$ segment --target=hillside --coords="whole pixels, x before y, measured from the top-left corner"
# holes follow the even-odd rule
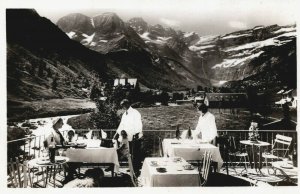
[[[33,102],[67,97],[74,98],[84,98],[88,97],[86,90],[82,89],[92,84],[94,80],[100,80],[105,81],[110,78],[107,73],[107,69],[103,55],[85,48],[85,47],[75,41],[70,40],[63,32],[47,19],[40,17],[36,11],[27,9],[7,9],[6,13],[7,33],[7,101],[8,117],[15,116],[18,114],[31,113],[36,111],[29,105]]]
[[[150,88],[161,88],[169,90],[177,90],[194,87],[198,85],[210,85],[209,80],[198,73],[198,68],[192,68],[190,61],[192,60],[189,54],[192,56],[187,47],[188,52],[187,56],[190,58],[186,60],[182,56],[178,55],[178,51],[181,51],[177,41],[173,42],[170,41],[170,46],[166,46],[162,45],[162,48],[154,47],[146,42],[144,37],[137,33],[133,25],[129,22],[125,22],[118,17],[115,13],[106,13],[90,18],[79,13],[74,13],[63,17],[58,20],[57,24],[70,38],[79,42],[88,48],[106,55],[109,66],[113,72],[120,76],[123,74],[138,78],[140,82]],[[165,31],[163,27],[156,32],[161,33],[159,30]],[[145,28],[149,28],[144,22]],[[166,52],[161,53],[162,49]],[[84,26],[88,26],[85,30]],[[180,44],[186,44],[181,42]]]
[[[256,86],[261,89],[281,87],[284,85],[292,88],[296,88],[296,31],[296,25],[283,26],[273,25],[271,26],[258,26],[252,29],[235,32],[221,36],[200,37],[200,40],[195,44],[189,47],[192,50],[202,55],[204,60],[206,71],[211,80],[220,81],[228,81],[227,85],[234,87],[239,87]]]
[[[251,85],[257,85],[260,89],[269,88],[275,88],[285,86],[295,88],[296,80],[296,25],[280,26],[276,25],[266,26],[257,26],[252,29],[244,30],[231,33],[225,35],[209,36],[203,37],[194,32],[187,32],[177,31],[171,28],[158,25],[151,25],[138,16],[125,22],[114,13],[106,13],[90,18],[79,13],[68,15],[60,19],[57,24],[70,38],[78,41],[87,47],[91,49],[107,55],[112,61],[112,67],[120,71],[113,71],[118,73],[124,72],[128,75],[132,75],[140,78],[147,75],[154,76],[156,84],[152,84],[143,80],[145,85],[165,87],[172,89],[177,89],[176,81],[189,88],[199,85],[206,86],[227,86],[242,90]],[[161,72],[166,79],[160,81],[161,73],[156,77],[155,71]],[[159,69],[152,71],[155,68]]]

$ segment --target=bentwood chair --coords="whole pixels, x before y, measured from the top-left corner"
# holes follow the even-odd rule
[[[128,162],[130,173],[131,180],[134,187],[137,187],[138,183],[137,185],[137,178],[135,174],[132,162],[131,155],[132,154],[128,154],[127,156]]]
[[[241,147],[239,144],[239,139],[233,136],[230,136],[229,139],[229,161],[231,165],[235,172],[236,173],[237,173],[236,168],[239,164],[244,165],[244,170],[240,172],[242,173],[245,169],[246,173],[248,172],[247,165],[247,164],[249,160],[249,156],[245,149],[241,149]],[[236,163],[235,166],[232,161],[232,159],[233,157]]]
[[[32,181],[29,175],[27,164],[27,161],[22,162],[24,163],[19,162],[18,158],[16,158],[16,161],[14,161],[10,160],[10,161],[8,164],[8,169],[10,182],[12,187],[17,188],[21,188],[32,187]]]
[[[200,182],[200,186],[205,186],[206,182],[207,184],[208,177],[210,170],[210,166],[212,158],[212,156],[211,152],[209,152],[205,151],[203,159],[202,166],[201,170],[199,170]]]
[[[266,165],[268,169],[268,173],[270,174],[268,166],[268,162],[269,160],[273,161],[277,160],[281,160],[288,157],[288,153],[291,145],[292,139],[292,137],[285,136],[277,134],[275,139],[273,143],[272,144],[272,148],[270,152],[264,152],[262,155],[262,156],[265,160]]]

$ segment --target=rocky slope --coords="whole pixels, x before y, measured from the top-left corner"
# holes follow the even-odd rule
[[[103,55],[87,49],[77,42],[69,39],[68,36],[47,19],[40,17],[36,11],[27,9],[7,9],[6,13],[7,47],[7,101],[8,117],[19,115],[25,116],[37,111],[38,107],[30,106],[30,102],[36,102],[48,99],[53,99],[69,97],[72,98],[84,98],[88,97],[87,91],[83,89],[99,78],[103,81],[107,81],[110,77],[107,73],[107,69]]]
[[[266,26],[257,26],[252,29],[235,32],[220,36],[210,36],[200,37],[196,32],[186,32],[176,31],[170,28],[165,28],[159,25],[150,26],[141,18],[133,18],[128,21],[129,25],[134,29],[151,49],[159,52],[160,56],[180,62],[188,69],[197,75],[210,79],[213,86],[226,86],[235,88],[240,91],[249,86],[256,86],[261,90],[268,88],[275,88],[285,86],[296,88],[296,25],[280,26],[276,25]]]
[[[170,28],[166,29],[159,25],[150,26],[140,18],[135,18],[126,23],[119,18],[115,13],[105,13],[88,19],[81,14],[70,14],[58,20],[57,24],[71,39],[76,40],[91,49],[106,55],[111,68],[118,74],[123,72],[132,77],[136,77],[145,85],[151,88],[181,89],[195,87],[198,85],[210,85],[208,79],[198,72],[199,62],[193,64],[193,57],[197,57],[197,54],[189,50],[184,40],[177,37],[177,32]],[[81,26],[88,26],[87,23],[92,24],[94,31],[90,32],[90,27],[85,31],[79,29],[78,24],[82,21],[86,22]],[[78,22],[74,21],[79,17],[83,17]],[[169,40],[168,36],[173,36],[174,40]]]
[[[254,27],[253,29],[245,30],[232,33],[221,36],[200,37],[200,40],[195,44],[188,47],[202,56],[205,62],[205,67],[209,77],[213,80],[217,82],[222,80],[234,85],[238,84],[244,86],[257,85],[260,89],[285,85],[296,88],[296,25],[283,26],[273,25],[268,27],[260,26]]]

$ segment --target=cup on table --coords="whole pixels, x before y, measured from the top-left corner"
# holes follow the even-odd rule
[[[58,149],[59,156],[62,156],[64,149]]]
[[[42,155],[43,160],[44,159],[47,159],[49,156],[48,150],[47,149],[43,149],[41,153]]]
[[[283,164],[286,165],[288,164],[288,158],[283,158],[282,161],[283,159]]]

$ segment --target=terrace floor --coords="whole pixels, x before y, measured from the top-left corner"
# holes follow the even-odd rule
[[[254,184],[259,187],[285,186],[297,186],[297,184],[283,180],[277,177],[282,177],[282,175],[277,173],[276,176],[268,174],[268,170],[265,167],[261,169],[262,175],[257,173],[254,169],[248,168],[248,172],[246,173],[244,167],[239,167],[235,168],[229,167],[229,175],[226,174],[226,170],[223,166],[219,173],[211,173],[206,186],[213,187],[221,187],[244,186],[250,186]],[[100,187],[133,187],[127,167],[120,166],[119,173],[112,177],[111,176],[111,172],[104,172],[104,177],[100,183]],[[57,187],[58,188],[62,188],[68,182],[65,178],[63,172],[61,172],[56,175],[55,186],[53,179],[47,183],[46,187],[49,188]],[[81,168],[80,173],[83,175],[86,170],[91,168]],[[38,183],[33,185],[33,187],[38,188],[43,186]],[[37,178],[40,179],[42,178],[36,176],[33,182],[36,182]],[[138,185],[140,186],[140,177],[138,177]],[[9,183],[7,187],[10,187]],[[79,179],[83,177],[82,175]]]

